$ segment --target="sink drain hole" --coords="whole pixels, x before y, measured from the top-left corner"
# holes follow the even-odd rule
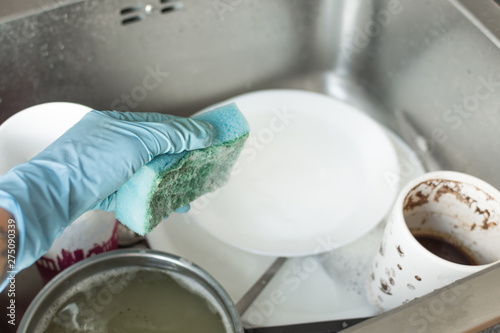
[[[125,25],[137,22],[142,20],[142,17],[140,16],[134,16],[127,18],[123,20],[122,21],[122,25]]]
[[[182,10],[184,7],[183,3],[175,1],[169,0],[160,0],[160,4],[163,4],[167,6],[162,7],[160,11],[163,14],[179,10]]]
[[[126,15],[132,13],[137,12],[141,10],[141,7],[139,6],[130,6],[132,7],[127,7],[120,10],[120,14],[122,15]]]

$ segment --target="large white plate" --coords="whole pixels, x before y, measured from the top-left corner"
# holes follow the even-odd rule
[[[29,160],[49,145],[83,117],[92,108],[78,104],[66,102],[51,102],[33,106],[23,110],[15,114],[2,123],[0,127],[0,163],[0,174],[3,174],[13,167]]]
[[[222,103],[235,102],[247,118],[251,128],[251,133],[228,183],[219,190],[200,198],[192,203],[189,217],[216,238],[234,246],[254,253],[277,256],[299,256],[324,252],[349,243],[363,236],[382,220],[391,206],[396,195],[398,185],[391,181],[398,172],[398,159],[393,145],[380,125],[361,111],[327,96],[309,92],[289,90],[271,90],[251,93],[236,97]]]

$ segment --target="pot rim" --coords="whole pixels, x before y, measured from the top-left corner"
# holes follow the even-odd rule
[[[78,282],[104,272],[118,268],[154,268],[179,273],[192,279],[198,284],[203,286],[211,295],[215,297],[223,312],[220,316],[225,316],[234,332],[244,332],[241,320],[234,303],[219,282],[201,267],[186,259],[176,255],[160,251],[148,249],[118,249],[93,256],[76,263],[63,271],[46,284],[31,302],[22,319],[18,328],[17,333],[31,332],[39,323],[48,307],[45,303],[50,302],[51,297],[62,295],[64,291],[76,284],[69,283],[73,278]],[[129,265],[121,266],[104,265],[109,263],[125,261],[131,262]],[[184,274],[189,272],[190,275]]]

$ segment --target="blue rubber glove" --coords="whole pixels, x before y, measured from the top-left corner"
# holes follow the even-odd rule
[[[31,265],[40,257],[47,252],[53,242],[71,222],[90,209],[114,210],[115,191],[131,177],[135,172],[159,154],[168,154],[203,148],[210,146],[214,133],[210,124],[197,120],[156,113],[139,113],[108,111],[91,111],[52,144],[29,161],[12,169],[0,178],[0,206],[12,214],[16,222],[19,243],[16,258],[16,267],[8,269],[19,271]],[[5,286],[5,280],[0,290]]]

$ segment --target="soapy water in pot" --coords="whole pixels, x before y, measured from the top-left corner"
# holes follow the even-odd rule
[[[34,332],[55,333],[123,333],[142,332],[146,333],[173,332],[230,332],[230,325],[226,317],[221,316],[222,310],[215,297],[205,290],[199,284],[188,278],[154,269],[136,268],[132,269],[118,269],[87,279],[66,291],[59,300],[48,309],[46,315]]]

